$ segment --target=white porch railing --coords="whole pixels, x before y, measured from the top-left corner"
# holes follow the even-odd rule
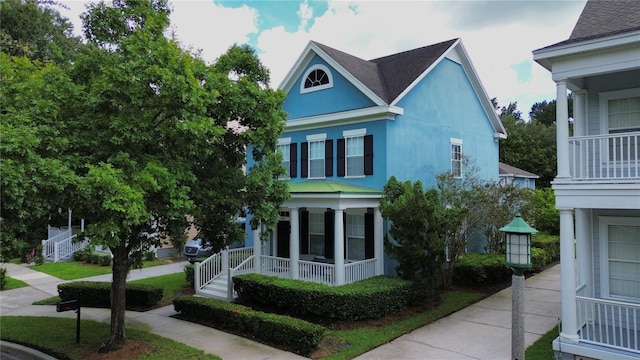
[[[290,259],[272,256],[263,255],[261,258],[261,266],[262,268],[260,272],[261,274],[270,276],[274,276],[287,279],[291,278],[290,273]]]
[[[573,137],[569,139],[571,168],[571,172],[573,180],[615,180],[638,179],[640,175],[640,132],[628,132],[602,135]]]
[[[326,263],[299,260],[298,264],[299,268],[299,279],[305,281],[309,281],[317,283],[322,283],[328,285],[335,285],[336,278],[335,273],[335,265]]]
[[[366,279],[375,276],[375,269],[376,259],[370,259],[366,260],[349,263],[345,265],[345,284],[347,284],[358,281]]]
[[[640,304],[635,304],[599,299],[576,296],[580,341],[583,342],[633,352],[640,354]]]

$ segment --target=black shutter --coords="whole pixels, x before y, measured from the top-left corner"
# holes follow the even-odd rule
[[[370,259],[375,257],[374,249],[374,236],[375,232],[374,225],[374,214],[369,212],[368,211],[365,215],[365,255],[365,259]]]
[[[308,177],[308,142],[302,142],[301,145],[301,152],[300,156],[301,162],[300,171],[300,175],[303,179]]]
[[[300,210],[300,225],[299,232],[300,250],[300,254],[309,254],[309,212],[305,210]]]
[[[335,213],[332,209],[328,209],[325,213],[324,221],[325,220],[324,226],[325,236],[325,243],[324,254],[325,258],[329,258],[331,259],[335,258],[334,251],[334,225]]]
[[[346,152],[345,145],[345,139],[338,139],[337,142],[337,176],[340,177],[344,177],[345,175],[345,166],[346,160],[345,156]]]
[[[373,175],[373,135],[366,135],[364,138],[364,175]]]
[[[296,143],[292,143],[291,145],[290,143],[290,168],[289,170],[290,178],[294,178],[297,177],[297,145]]]
[[[325,177],[332,177],[333,175],[333,140],[325,140]]]

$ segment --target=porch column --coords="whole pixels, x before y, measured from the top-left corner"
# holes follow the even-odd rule
[[[299,219],[298,208],[290,208],[290,223],[291,227],[290,242],[290,274],[292,279],[299,279],[299,271],[298,264],[300,251],[299,224]]]
[[[559,209],[560,213],[560,254],[561,276],[561,291],[562,329],[560,336],[565,340],[574,341],[578,340],[577,330],[576,295],[575,259],[574,252],[573,209]]]
[[[253,242],[254,264],[254,271],[261,275],[262,272],[261,262],[262,248],[262,242],[260,236],[262,229],[262,223],[253,232]]]
[[[586,90],[580,90],[573,92],[573,117],[574,121],[573,122],[574,136],[586,136],[587,134],[586,104]]]
[[[556,115],[557,150],[557,178],[570,178],[571,176],[569,157],[569,148],[568,137],[569,133],[568,128],[568,112],[567,89],[566,80],[560,80],[556,82],[557,92]]]
[[[72,211],[69,207],[68,212],[68,230],[71,234],[72,232]]]
[[[588,209],[575,209],[576,235],[577,264],[579,280],[578,281],[578,286],[587,285],[582,293],[585,296],[592,297],[593,295],[592,288],[593,290],[592,269],[592,240],[590,236],[590,214]]]
[[[334,257],[335,273],[336,277],[335,281],[335,285],[343,285],[345,282],[345,264],[344,259],[345,255],[344,240],[344,228],[343,219],[344,209],[335,208],[334,223]]]
[[[384,253],[383,220],[379,208],[374,208],[374,257],[376,258],[375,269],[375,275],[384,275]]]

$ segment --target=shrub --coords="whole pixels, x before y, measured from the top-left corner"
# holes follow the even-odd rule
[[[303,320],[281,315],[260,312],[244,306],[214,299],[189,296],[176,297],[173,302],[175,311],[179,312],[184,316],[197,321],[205,321],[223,329],[237,330],[248,335],[269,343],[282,345],[299,354],[305,355],[317,348],[324,334],[324,327],[312,324]]]
[[[284,308],[296,314],[318,316],[334,319],[353,320],[380,318],[388,314],[403,310],[413,298],[411,282],[397,278],[385,276],[380,276],[341,286],[335,287],[297,280],[282,279],[258,274],[245,274],[233,278],[234,286],[240,301],[246,303],[254,303]]]
[[[80,301],[81,306],[96,307],[111,307],[110,298],[111,282],[105,282],[77,281],[75,282],[64,283],[58,285],[58,292],[62,301],[77,299]],[[158,287],[142,284],[126,284],[126,307],[139,307],[148,308],[153,306],[163,298],[163,289]]]
[[[89,262],[91,261],[87,258],[91,255],[92,251],[91,247],[86,247],[84,248],[79,250],[75,252],[74,251],[73,257],[74,261],[85,262]]]
[[[531,252],[532,250],[532,265],[531,272],[540,272],[544,267],[546,265],[551,262],[549,256],[545,250],[540,248],[532,247]]]
[[[99,258],[99,264],[102,266],[110,266],[111,264],[112,259],[110,255],[101,255]]]
[[[6,273],[7,271],[5,267],[0,267],[0,290],[4,290],[6,283]]]
[[[195,268],[194,264],[186,264],[184,268],[185,278],[186,276],[186,281],[192,289],[193,287],[194,289],[195,277]]]
[[[465,286],[481,286],[498,284],[509,281],[512,272],[509,267],[505,264],[505,254],[490,254],[468,253],[463,255],[459,258],[457,266],[454,270],[453,279],[454,284]]]
[[[146,251],[144,254],[144,260],[147,261],[152,261],[156,259],[156,253],[153,251]]]
[[[538,233],[533,236],[532,241],[532,247],[542,249],[547,253],[548,263],[559,260],[560,256],[560,245],[559,236],[555,235],[551,235],[544,233]]]

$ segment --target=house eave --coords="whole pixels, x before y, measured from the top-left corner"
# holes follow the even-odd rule
[[[400,107],[383,105],[374,107],[327,114],[293,119],[288,119],[285,126],[287,131],[301,130],[303,129],[342,124],[368,121],[383,120],[395,120],[396,116],[404,114],[404,109]]]
[[[547,70],[551,71],[553,59],[589,52],[597,51],[615,47],[625,46],[640,42],[640,30],[626,33],[623,33],[605,37],[573,42],[564,44],[562,43],[556,46],[551,46],[532,51],[533,59]]]
[[[556,199],[556,207],[560,209],[580,208],[603,209],[625,209],[638,210],[638,204],[640,204],[640,182],[634,180],[613,182],[593,181],[574,181],[562,179],[556,179],[551,183]]]

